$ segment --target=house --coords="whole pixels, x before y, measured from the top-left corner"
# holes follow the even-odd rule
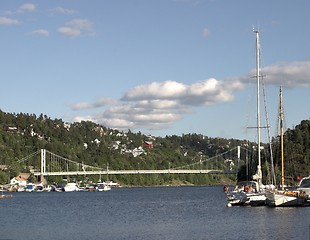
[[[153,146],[153,142],[151,141],[144,141],[143,144],[144,147],[147,148],[151,149],[155,146]]]
[[[20,176],[16,177],[15,177],[11,179],[10,184],[11,185],[26,186],[27,184],[27,180],[24,178]]]
[[[18,128],[16,127],[9,126],[5,128],[6,132],[17,133],[18,132]]]

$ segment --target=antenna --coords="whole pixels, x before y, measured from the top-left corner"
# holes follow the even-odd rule
[[[258,33],[259,31],[259,25],[256,29],[254,26],[254,23],[252,27],[253,31],[253,32]]]

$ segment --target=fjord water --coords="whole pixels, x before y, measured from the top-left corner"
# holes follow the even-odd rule
[[[12,199],[0,199],[0,224],[1,228],[0,239],[38,239],[42,240],[49,239],[75,240],[108,239],[128,239],[132,240],[141,239],[175,239],[179,240],[210,239],[309,239],[310,217],[310,208],[280,208],[258,207],[226,207],[225,195],[220,187],[162,187],[158,188],[125,188],[113,189],[108,192],[88,192],[14,193]]]

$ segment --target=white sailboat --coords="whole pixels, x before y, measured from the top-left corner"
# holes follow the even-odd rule
[[[266,198],[265,193],[265,187],[262,183],[261,158],[261,141],[260,106],[260,78],[262,77],[260,63],[261,62],[260,57],[260,47],[259,30],[253,30],[256,35],[256,69],[257,91],[257,142],[258,160],[257,171],[255,175],[253,175],[253,181],[245,181],[237,183],[236,189],[232,192],[227,192],[227,202],[228,200],[227,206],[242,205],[247,205],[256,206],[265,205]]]
[[[275,207],[288,207],[303,206],[307,204],[307,199],[308,197],[306,192],[305,189],[301,188],[299,187],[303,186],[307,185],[306,182],[307,178],[303,179],[305,181],[303,184],[302,180],[299,184],[299,186],[296,190],[289,190],[284,188],[285,184],[284,171],[284,134],[283,125],[284,115],[283,110],[282,91],[282,87],[280,87],[280,133],[281,155],[281,184],[282,188],[279,190],[270,190],[266,191],[266,198],[267,196],[266,202],[268,206]]]

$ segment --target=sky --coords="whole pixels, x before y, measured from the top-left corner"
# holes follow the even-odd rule
[[[23,1],[0,0],[0,27],[1,37],[0,80],[1,84],[0,109],[5,112],[14,113],[44,114],[53,119],[61,119],[66,122],[89,120],[107,127],[160,136],[196,133],[211,137],[246,139],[256,138],[256,131],[248,127],[256,126],[256,88],[255,69],[256,65],[254,29],[259,30],[265,92],[260,99],[266,99],[270,136],[276,135],[279,103],[279,86],[283,85],[285,121],[287,128],[292,128],[304,120],[309,119],[310,85],[310,40],[309,15],[310,1],[270,0],[251,1],[245,0],[102,0]],[[266,127],[265,114],[262,114],[262,125]],[[261,113],[266,108],[262,102]]]

